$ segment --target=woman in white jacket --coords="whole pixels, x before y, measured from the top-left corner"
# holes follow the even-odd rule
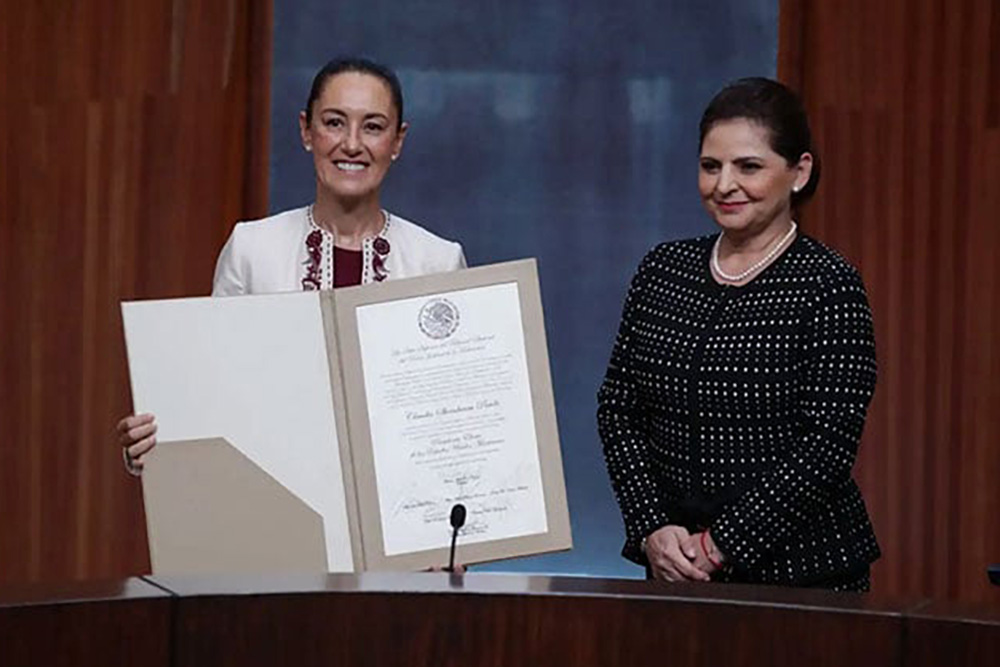
[[[221,296],[335,288],[460,269],[466,267],[462,247],[381,208],[380,189],[385,176],[401,152],[408,128],[403,119],[403,98],[398,78],[389,68],[369,60],[349,58],[330,61],[315,76],[307,103],[299,118],[302,147],[313,155],[316,178],[315,203],[259,220],[237,223],[217,261],[212,294]],[[138,475],[142,468],[142,457],[155,446],[156,423],[152,414],[139,414],[124,418],[116,425],[128,470]]]

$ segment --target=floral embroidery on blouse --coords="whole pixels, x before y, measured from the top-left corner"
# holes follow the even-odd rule
[[[305,239],[306,257],[304,263],[305,273],[301,281],[303,291],[333,289],[334,273],[334,248],[336,239],[333,233],[317,225],[312,214],[313,206],[308,206],[307,215],[310,230]],[[361,284],[383,281],[390,276],[386,264],[386,260],[392,248],[387,236],[391,223],[392,215],[383,209],[384,225],[376,236],[363,239],[362,245],[363,254]]]

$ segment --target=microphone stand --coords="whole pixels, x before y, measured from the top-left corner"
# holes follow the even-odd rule
[[[459,503],[453,506],[450,515],[450,521],[452,528],[452,533],[449,558],[449,563],[446,571],[453,573],[454,569],[455,558],[457,539],[460,528],[464,525],[466,517],[466,509],[463,504]]]

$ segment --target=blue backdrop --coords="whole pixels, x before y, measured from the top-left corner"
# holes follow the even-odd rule
[[[310,160],[300,147],[297,120],[315,71],[336,54],[363,54],[393,66],[401,77],[410,129],[403,155],[389,176],[382,202],[388,209],[462,243],[471,266],[531,256],[538,259],[575,546],[569,553],[495,563],[491,570],[574,573],[607,576],[642,576],[642,571],[619,557],[623,527],[606,475],[595,420],[596,395],[609,354],[629,278],[644,253],[659,241],[711,232],[713,224],[701,210],[696,188],[697,124],[704,105],[724,82],[747,75],[775,76],[779,0],[617,0],[513,0],[485,3],[456,0],[352,0],[278,0],[275,4],[275,42],[272,110],[271,207],[275,211],[310,203],[315,192]]]

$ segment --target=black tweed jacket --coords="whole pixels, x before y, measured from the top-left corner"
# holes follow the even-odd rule
[[[682,524],[692,531],[707,528],[732,566],[720,579],[805,586],[864,574],[880,554],[862,497],[851,474],[877,372],[872,318],[860,274],[841,256],[810,237],[801,234],[781,256],[745,287],[722,286],[715,282],[708,267],[714,236],[662,244],[647,254],[630,286],[610,363],[598,397],[598,423],[609,473],[624,519],[626,534],[623,556],[643,565],[642,538],[666,524]]]

